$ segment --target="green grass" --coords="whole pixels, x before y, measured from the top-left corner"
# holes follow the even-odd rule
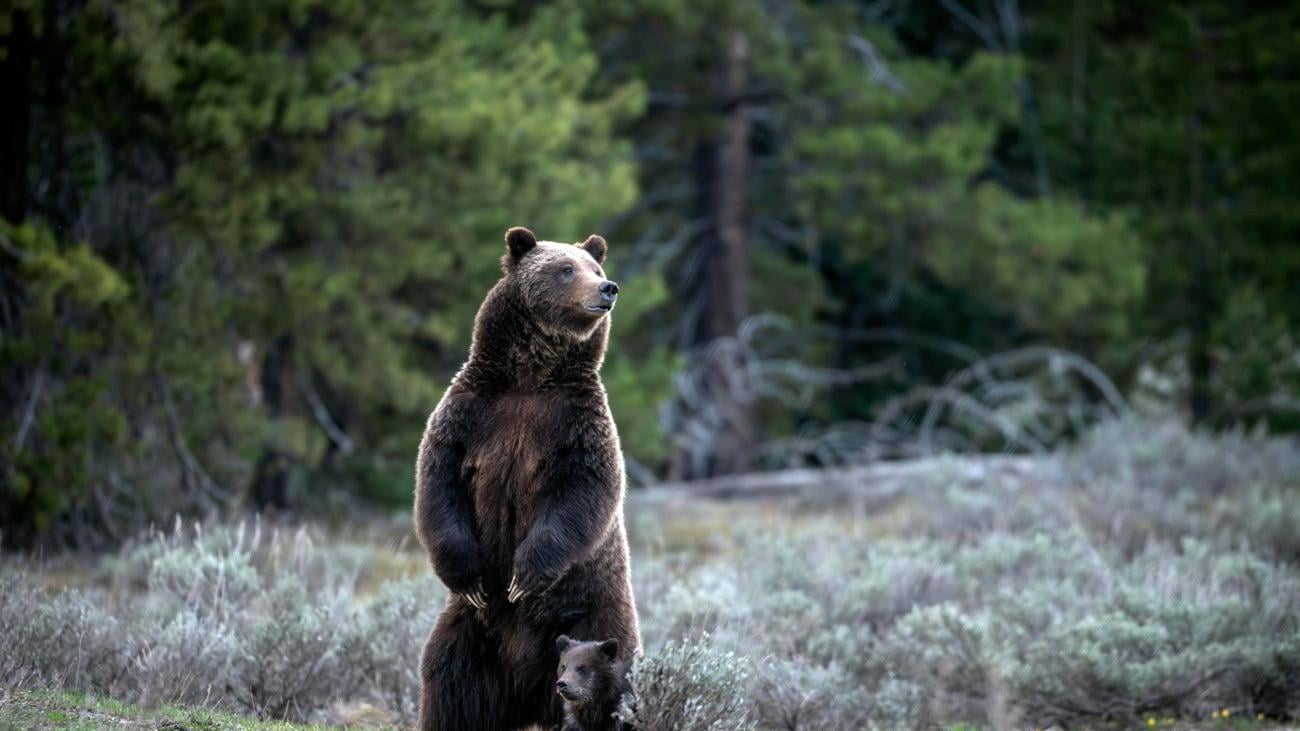
[[[77,693],[24,690],[0,695],[0,731],[59,729],[94,731],[107,728],[179,731],[329,731],[332,726],[295,724],[282,721],[260,721],[249,717],[202,709],[171,706],[148,709],[110,699]]]

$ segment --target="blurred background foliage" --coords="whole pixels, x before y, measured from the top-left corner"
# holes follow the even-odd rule
[[[1104,371],[1129,402],[1214,429],[1247,422],[1286,432],[1300,427],[1299,152],[1290,117],[1300,106],[1300,7],[1283,2],[1249,10],[1223,0],[1047,3],[1021,9],[1015,0],[768,2],[762,0],[482,2],[17,0],[0,16],[0,454],[0,529],[6,544],[102,545],[174,512],[203,513],[238,505],[312,511],[364,502],[397,507],[409,501],[413,456],[425,418],[465,354],[474,310],[497,275],[502,231],[517,223],[564,242],[598,231],[611,240],[610,272],[625,288],[604,373],[634,482],[705,476],[772,465],[821,465],[894,451],[827,448],[848,424],[911,419],[899,395],[985,373],[981,358],[1031,346],[1077,355]],[[1046,372],[1005,379],[981,394],[995,437],[950,428],[946,448],[1017,450],[1027,442],[1004,423],[1038,414],[1063,360],[1053,354]],[[1043,446],[1079,433],[1070,420],[1030,431]],[[1033,399],[996,400],[1008,383]],[[1095,387],[1069,408],[1108,400]]]

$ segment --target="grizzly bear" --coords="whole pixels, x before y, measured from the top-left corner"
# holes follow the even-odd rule
[[[538,241],[530,230],[515,227],[507,231],[502,277],[488,293],[476,316],[469,356],[427,422],[416,465],[415,526],[435,572],[451,592],[424,649],[421,664],[421,729],[518,729],[537,723],[550,728],[561,722],[563,708],[555,692],[558,634],[616,638],[627,656],[639,649],[639,629],[630,580],[628,551],[622,512],[625,483],[620,445],[599,374],[619,287],[604,275],[605,239],[593,235],[578,245]]]
[[[564,717],[561,731],[622,731],[631,727],[613,716],[624,694],[631,690],[627,675],[631,662],[619,658],[620,643],[616,638],[602,641],[576,641],[562,634],[556,642],[560,657],[556,692],[563,700]]]

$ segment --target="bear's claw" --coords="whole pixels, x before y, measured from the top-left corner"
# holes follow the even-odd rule
[[[508,594],[507,599],[509,603],[516,603],[520,600],[525,597],[528,592],[520,585],[516,577],[512,577],[507,590]]]
[[[481,582],[480,582],[473,591],[462,595],[471,605],[481,610],[486,609],[487,605],[486,598]]]

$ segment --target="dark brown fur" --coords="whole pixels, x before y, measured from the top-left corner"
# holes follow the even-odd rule
[[[639,633],[632,593],[622,511],[624,480],[619,442],[599,375],[609,331],[609,314],[587,309],[602,302],[604,240],[593,236],[579,246],[539,242],[526,229],[510,229],[503,264],[505,275],[489,292],[478,313],[469,357],[431,416],[418,454],[415,508],[416,530],[438,576],[452,592],[423,651],[420,723],[422,729],[510,729],[560,723],[562,712],[554,687],[558,654],[553,640],[559,634],[617,638],[628,656],[639,648]],[[512,586],[524,594],[515,602],[507,600]]]
[[[627,675],[631,662],[621,658],[620,643],[615,639],[582,642],[562,635],[555,642],[560,655],[556,693],[563,699],[564,720],[560,731],[622,731],[631,727],[613,717],[623,695],[631,690]]]

